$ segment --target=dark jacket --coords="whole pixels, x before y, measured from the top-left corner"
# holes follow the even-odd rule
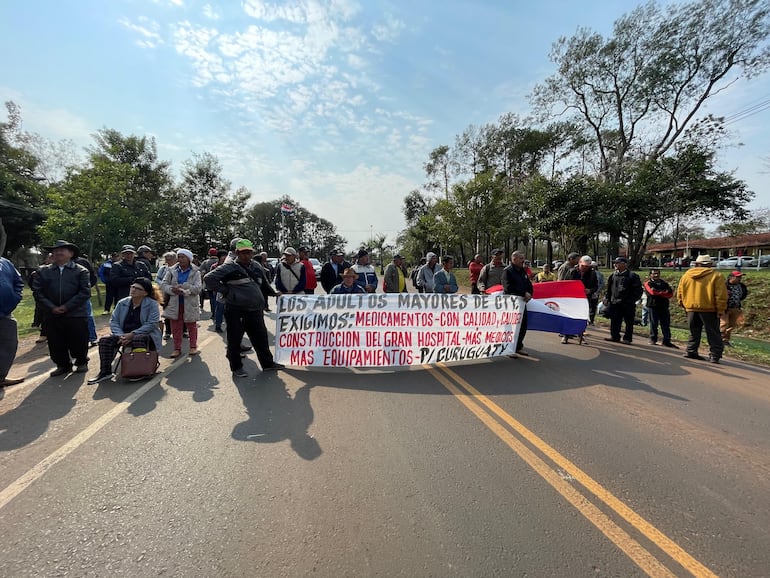
[[[114,263],[110,270],[110,283],[114,290],[118,300],[129,295],[130,285],[137,277],[145,277],[152,280],[152,276],[150,271],[146,264],[135,258],[133,263],[129,265],[127,262],[122,260]]]
[[[91,287],[95,286],[98,281],[97,274],[89,260],[83,257],[77,257],[73,260],[78,264],[84,267],[88,270],[89,274],[89,280]]]
[[[320,281],[323,288],[329,294],[335,286],[342,283],[342,274],[345,269],[351,267],[350,263],[344,260],[338,266],[337,273],[335,273],[333,265],[331,261],[324,264],[320,274]]]
[[[515,295],[524,297],[525,293],[533,294],[533,286],[531,281],[526,272],[526,268],[516,268],[512,263],[503,269],[502,280],[503,290],[505,294]]]
[[[226,307],[253,311],[257,310],[261,311],[266,308],[266,296],[273,296],[277,294],[269,284],[265,276],[264,269],[256,263],[250,263],[249,267],[244,267],[235,261],[230,261],[218,266],[207,274],[204,278],[204,284],[209,291],[215,291],[224,297]]]
[[[646,306],[649,309],[663,310],[669,308],[669,303],[674,294],[673,290],[667,282],[661,279],[649,279],[643,284],[644,291],[647,295]]]
[[[50,314],[52,309],[59,306],[65,306],[66,310],[62,315],[68,317],[88,317],[86,302],[90,299],[91,291],[88,269],[70,260],[60,272],[59,266],[53,263],[48,265],[41,266],[32,280],[33,297]]]
[[[578,280],[582,282],[585,289],[590,289],[590,292],[586,292],[586,297],[590,299],[592,294],[598,290],[599,284],[598,278],[595,271],[592,269],[588,269],[582,272],[579,266],[568,271],[567,276],[564,280]]]
[[[606,297],[611,304],[617,304],[634,305],[641,297],[643,291],[640,277],[630,269],[626,269],[623,273],[619,273],[617,270],[611,274],[607,282]]]
[[[22,298],[23,284],[22,278],[11,261],[3,257],[0,257],[0,317],[9,317]]]

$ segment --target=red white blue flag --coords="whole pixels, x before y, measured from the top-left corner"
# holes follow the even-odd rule
[[[290,205],[286,203],[282,203],[280,209],[282,215],[289,215],[293,214],[294,210],[294,208]]]
[[[583,283],[577,280],[572,281],[559,281],[539,283],[534,284],[533,298],[527,303],[527,330],[533,330],[551,332],[567,335],[578,335],[585,331],[589,315],[589,309]]]

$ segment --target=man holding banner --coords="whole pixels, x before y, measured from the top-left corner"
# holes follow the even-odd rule
[[[504,268],[502,278],[502,285],[504,294],[523,297],[525,303],[531,300],[533,292],[533,285],[524,267],[525,257],[524,253],[520,251],[514,251],[511,255],[511,264]],[[524,349],[523,344],[527,329],[527,318],[526,308],[522,316],[516,348],[516,354],[526,356],[529,354]]]

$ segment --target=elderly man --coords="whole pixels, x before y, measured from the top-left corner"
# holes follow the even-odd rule
[[[480,293],[485,293],[487,289],[502,283],[503,271],[505,268],[502,259],[504,252],[502,249],[493,249],[491,256],[491,262],[486,264],[480,272],[477,284]]]
[[[110,270],[110,281],[113,287],[116,299],[119,300],[128,297],[131,283],[138,277],[153,278],[149,268],[144,262],[137,259],[137,253],[135,249],[132,245],[124,245],[121,250],[121,260],[113,264]]]
[[[265,277],[262,267],[253,262],[254,248],[250,240],[241,238],[236,244],[236,260],[217,265],[204,279],[207,289],[224,295],[227,345],[227,358],[234,377],[247,377],[248,373],[244,370],[241,355],[241,342],[245,331],[255,349],[262,371],[273,371],[285,367],[275,362],[269,347],[268,335],[264,320],[264,310],[266,306],[266,296],[277,296]]]
[[[556,275],[558,281],[566,280],[570,280],[570,272],[575,269],[581,256],[578,253],[572,252],[568,254],[567,259],[558,269]]]
[[[326,293],[331,293],[332,289],[343,281],[342,275],[344,271],[353,265],[344,259],[344,253],[340,250],[335,250],[330,253],[330,260],[323,265],[320,276],[321,285]]]
[[[454,267],[454,258],[448,255],[442,256],[442,266],[435,274],[433,278],[434,286],[434,293],[441,293],[452,294],[457,292],[459,288],[457,282],[455,275],[453,271]]]
[[[47,248],[52,254],[52,263],[40,267],[33,279],[32,286],[34,298],[45,310],[43,327],[48,338],[49,355],[57,368],[49,375],[54,376],[67,374],[72,370],[73,358],[77,373],[85,373],[88,368],[88,345],[89,335],[86,302],[91,296],[89,273],[86,268],[76,263],[74,259],[80,254],[77,245],[59,239],[53,247]]]
[[[605,306],[610,305],[610,338],[604,338],[609,341],[620,342],[621,338],[620,332],[622,324],[626,323],[622,341],[627,344],[631,344],[633,339],[633,328],[636,304],[643,292],[641,280],[638,275],[628,268],[628,260],[624,257],[618,257],[614,260],[615,270],[607,281],[605,299]]]
[[[292,294],[297,294],[304,293],[306,282],[306,270],[304,266],[298,259],[298,252],[292,247],[288,247],[283,251],[282,260],[278,263],[275,281],[275,286],[281,293]]]
[[[578,280],[583,283],[585,295],[589,303],[589,317],[590,315],[590,307],[591,295],[597,291],[598,287],[598,279],[592,265],[592,257],[585,255],[580,258],[578,266],[570,271],[567,280]],[[567,344],[573,335],[562,335],[561,344]],[[577,336],[580,345],[585,342],[585,335],[582,333]]]
[[[533,286],[524,266],[525,256],[523,252],[519,251],[514,251],[511,255],[511,264],[504,268],[502,279],[503,290],[505,294],[519,296],[524,299],[525,304],[531,300],[533,292]],[[524,350],[524,340],[527,330],[527,319],[526,310],[523,310],[519,333],[516,348],[516,354],[526,356],[529,354]]]
[[[710,354],[708,360],[712,363],[718,364],[722,356],[724,346],[720,330],[720,319],[727,309],[728,299],[728,294],[724,279],[718,272],[713,269],[713,261],[709,255],[699,255],[695,261],[695,265],[683,274],[677,287],[677,298],[680,305],[686,310],[690,334],[687,346],[686,358],[704,360],[698,353],[702,332],[705,327]]]
[[[18,346],[18,336],[17,323],[12,314],[22,298],[23,280],[11,261],[0,256],[0,388],[17,384],[23,382],[24,378],[8,378],[8,374],[15,358]]]
[[[364,249],[360,249],[357,254],[356,264],[352,268],[358,275],[357,283],[368,293],[375,293],[378,285],[378,280],[375,269],[370,263],[370,258],[368,252]]]
[[[390,262],[385,269],[383,285],[385,293],[396,293],[407,292],[405,277],[403,270],[403,266],[404,258],[399,254],[397,253],[393,256],[391,264]]]

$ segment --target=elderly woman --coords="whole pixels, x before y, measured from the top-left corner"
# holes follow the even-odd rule
[[[113,311],[110,322],[111,335],[100,338],[98,345],[98,349],[100,360],[100,370],[97,376],[87,381],[91,384],[111,379],[113,375],[111,365],[120,346],[127,346],[133,349],[142,347],[151,350],[159,350],[161,346],[161,334],[159,326],[160,315],[158,301],[158,294],[150,279],[141,277],[134,280],[129,288],[129,296],[120,300]]]
[[[187,249],[178,249],[176,253],[177,263],[169,268],[166,272],[161,287],[162,292],[169,297],[164,313],[164,317],[170,320],[174,347],[171,357],[176,358],[180,356],[184,329],[186,328],[189,336],[190,356],[199,354],[197,347],[197,322],[200,318],[200,309],[198,296],[202,290],[201,276],[198,267],[192,264],[193,258],[192,252]]]
[[[158,286],[162,284],[166,273],[177,261],[176,252],[170,251],[163,254],[164,263],[159,267],[155,281]],[[168,340],[171,339],[171,324],[169,319],[164,318],[164,339]],[[162,295],[161,304],[164,310],[168,301],[168,295]]]

